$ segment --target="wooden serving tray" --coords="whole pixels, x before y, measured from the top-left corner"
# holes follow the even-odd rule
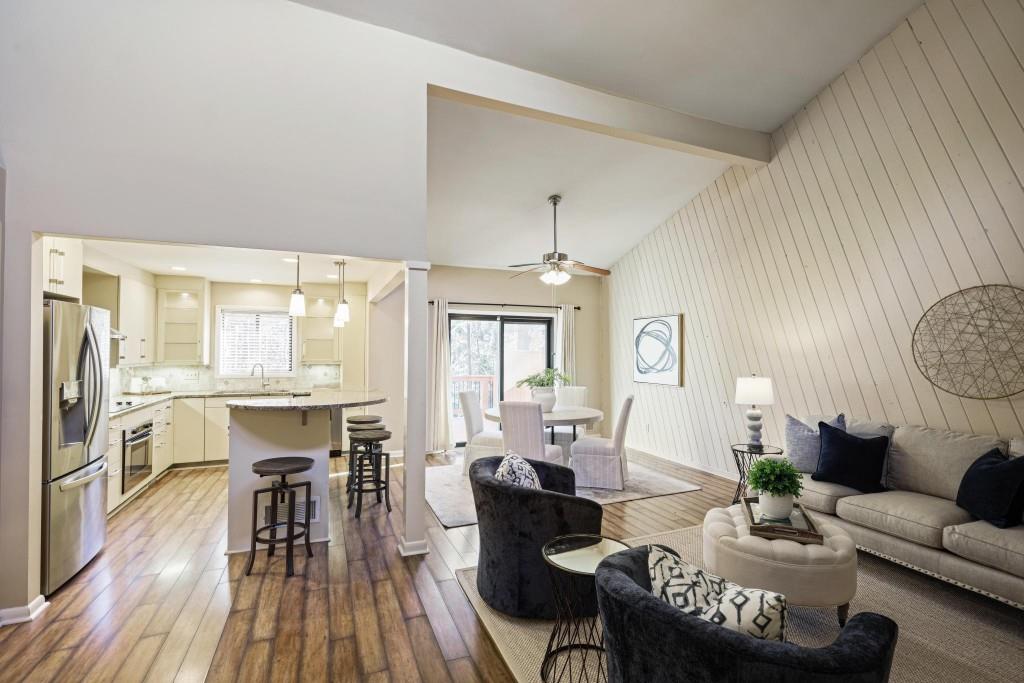
[[[761,522],[755,522],[751,504],[759,502],[757,496],[742,498],[742,507],[751,535],[773,540],[787,539],[806,544],[823,544],[823,537],[817,528],[812,518],[800,503],[795,503],[794,508],[799,510],[802,518],[806,521],[807,530],[781,521]]]

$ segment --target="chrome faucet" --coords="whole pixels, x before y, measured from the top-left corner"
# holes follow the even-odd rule
[[[251,377],[255,376],[256,369],[258,366],[260,370],[261,380],[261,386],[263,390],[268,390],[272,384],[266,379],[264,367],[262,363],[255,363],[252,368],[250,375]]]

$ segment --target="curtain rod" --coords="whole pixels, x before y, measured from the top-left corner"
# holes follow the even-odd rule
[[[474,306],[512,307],[527,308],[541,308],[556,309],[560,308],[559,306],[543,305],[511,304],[472,302],[448,301],[449,305]],[[582,310],[579,305],[573,306],[574,310]],[[434,305],[436,301],[432,300],[428,300],[429,305]]]

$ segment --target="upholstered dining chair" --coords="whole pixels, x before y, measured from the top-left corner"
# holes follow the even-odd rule
[[[555,386],[556,402],[553,410],[578,408],[587,406],[587,387],[574,385]],[[587,429],[586,425],[577,425],[575,429],[571,426],[554,426],[554,443],[562,445],[564,453],[568,451],[574,440],[584,435]]]
[[[624,443],[630,414],[634,398],[631,394],[625,400],[621,409],[612,439],[594,436],[580,438],[572,444],[570,451],[570,466],[576,473],[577,486],[622,490],[628,477],[628,465]]]
[[[542,408],[539,403],[531,402],[502,401],[499,405],[502,428],[504,451],[512,451],[524,458],[565,465],[561,446],[544,443],[544,429]]]
[[[501,431],[495,430],[485,430],[480,397],[479,393],[475,391],[463,391],[458,394],[465,424],[466,441],[463,473],[468,475],[470,466],[475,459],[488,456],[503,455],[503,437]]]

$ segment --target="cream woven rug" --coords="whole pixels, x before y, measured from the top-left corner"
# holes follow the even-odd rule
[[[900,630],[890,681],[932,683],[940,681],[961,681],[969,683],[1024,681],[1024,612],[875,557],[859,553],[858,594],[851,604],[851,612],[874,611],[896,620]],[[521,683],[540,681],[539,669],[553,622],[516,619],[498,613],[485,604],[476,589],[476,568],[457,571],[458,579],[517,681]],[[788,613],[787,640],[801,645],[819,647],[832,643],[839,631],[835,610],[791,607]],[[684,559],[702,566],[700,525],[676,531],[627,540],[630,546],[657,542],[677,550]]]

